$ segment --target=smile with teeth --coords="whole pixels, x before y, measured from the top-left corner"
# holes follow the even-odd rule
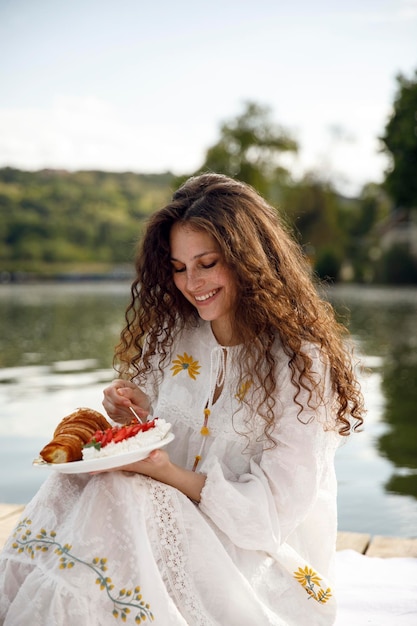
[[[213,290],[204,295],[199,296],[195,296],[195,300],[199,302],[203,302],[215,295],[219,290],[220,289],[216,289],[214,290]]]

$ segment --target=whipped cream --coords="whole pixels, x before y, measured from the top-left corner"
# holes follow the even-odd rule
[[[171,424],[160,418],[155,418],[155,426],[147,431],[141,431],[134,436],[116,443],[111,442],[99,450],[93,446],[82,449],[83,460],[89,460],[99,458],[109,457],[146,448],[151,451],[153,444],[158,445],[167,435],[171,428]]]

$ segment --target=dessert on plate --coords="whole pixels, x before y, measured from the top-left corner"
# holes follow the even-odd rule
[[[64,464],[79,461],[87,461],[106,458],[132,452],[144,450],[148,452],[163,445],[170,440],[168,436],[172,425],[161,418],[155,418],[143,424],[136,418],[128,424],[120,426],[114,426],[100,413],[92,409],[86,408],[80,408],[61,420],[54,432],[52,440],[40,451],[40,458],[45,462],[51,464]]]
[[[151,450],[153,446],[158,447],[160,442],[167,436],[171,428],[171,424],[160,418],[155,418],[150,421],[143,423],[134,421],[127,425],[113,427],[103,430],[99,430],[92,436],[90,441],[83,447],[82,456],[84,460],[89,460],[98,458],[109,457],[142,449],[147,449]]]

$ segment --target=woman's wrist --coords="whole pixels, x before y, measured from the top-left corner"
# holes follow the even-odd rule
[[[195,502],[200,502],[201,492],[204,486],[206,479],[205,475],[184,468],[171,462],[169,456],[165,450],[160,449],[152,451],[148,458],[123,467],[124,470],[142,474],[175,488]]]
[[[170,470],[167,476],[167,480],[161,481],[174,487],[195,502],[200,502],[201,496],[201,492],[204,486],[206,480],[206,476],[181,467],[170,462]]]

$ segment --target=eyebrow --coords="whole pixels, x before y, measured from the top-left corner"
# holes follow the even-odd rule
[[[219,253],[218,252],[217,250],[214,250],[210,251],[206,251],[198,254],[193,257],[192,260],[198,259],[206,255]],[[180,262],[178,263],[182,263],[184,262],[180,260],[175,258],[176,257],[172,257],[171,256],[170,261]]]

